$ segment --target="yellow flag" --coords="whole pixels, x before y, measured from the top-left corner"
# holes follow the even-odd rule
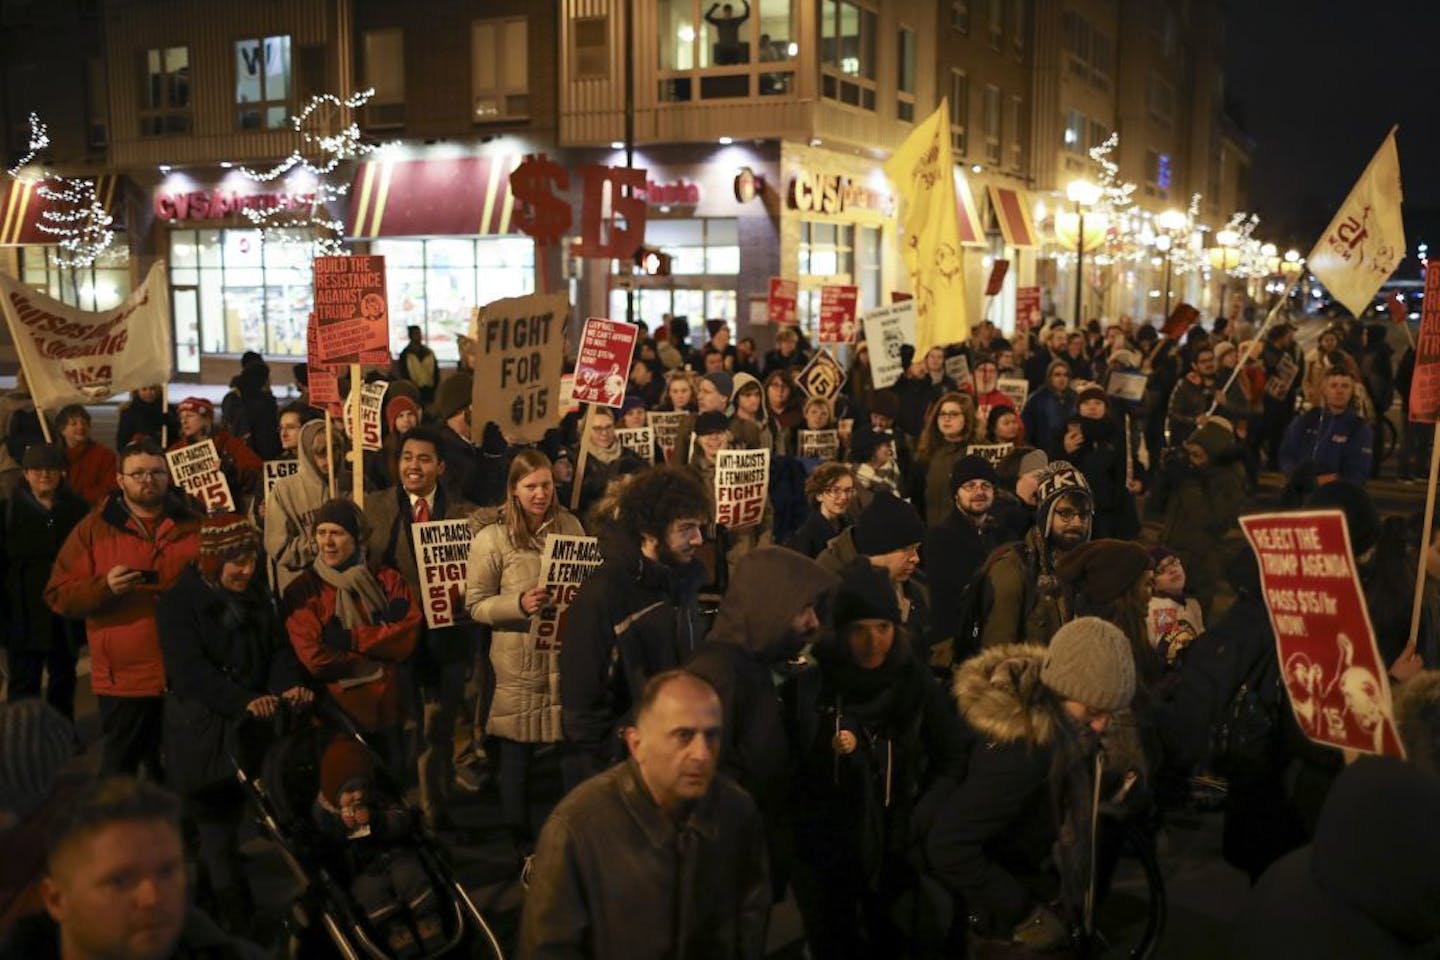
[[[1401,209],[1402,195],[1395,131],[1393,127],[1310,254],[1307,266],[1335,298],[1359,318],[1368,309],[1376,293],[1400,263],[1406,250]]]
[[[931,347],[965,340],[969,333],[954,180],[947,100],[942,99],[938,109],[917,127],[885,165],[885,171],[897,189],[902,202],[902,256],[909,276],[916,307],[916,357],[921,357]]]

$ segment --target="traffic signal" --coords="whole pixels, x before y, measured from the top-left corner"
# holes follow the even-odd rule
[[[671,257],[657,248],[649,246],[642,246],[635,254],[634,261],[637,268],[646,275],[653,276],[669,276],[671,272]]]

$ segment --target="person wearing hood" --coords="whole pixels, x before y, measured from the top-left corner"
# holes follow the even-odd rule
[[[772,370],[766,374],[764,382],[764,421],[771,438],[770,448],[776,456],[795,453],[794,431],[804,424],[801,405],[794,389],[792,378],[797,371],[785,370]]]
[[[812,505],[807,518],[784,545],[812,559],[819,556],[831,540],[852,523],[848,510],[856,492],[857,483],[852,468],[847,463],[827,462],[819,465],[806,481],[805,492]]]
[[[950,479],[951,496],[957,508],[943,523],[928,528],[923,547],[932,601],[930,629],[933,643],[954,642],[959,627],[967,591],[977,570],[1001,543],[999,525],[992,511],[996,502],[997,474],[989,461],[977,455],[968,455],[955,463]]]
[[[1279,452],[1280,469],[1290,474],[1303,465],[1312,465],[1321,483],[1337,478],[1362,486],[1370,478],[1373,455],[1373,429],[1360,413],[1355,402],[1356,385],[1353,377],[1344,368],[1334,367],[1323,378],[1322,403],[1296,418],[1287,428]]]
[[[707,574],[697,556],[710,515],[709,496],[693,474],[684,468],[666,466],[639,474],[622,489],[618,506],[618,521],[598,532],[604,563],[580,586],[567,613],[559,666],[559,692],[564,746],[561,763],[567,791],[609,765],[620,756],[619,731],[649,677],[682,664],[703,640],[704,630],[696,594]]]
[[[1024,407],[1022,418],[1027,441],[1053,456],[1058,456],[1065,423],[1074,412],[1076,400],[1075,392],[1071,387],[1071,370],[1068,363],[1058,359],[1051,362],[1046,370],[1044,384],[1032,392]]]
[[[753,433],[756,441],[756,447],[776,451],[777,443],[784,447],[785,437],[776,438],[766,406],[766,390],[758,379],[746,373],[733,374],[734,389],[732,396],[734,413],[731,421],[739,432]]]
[[[164,410],[161,385],[139,387],[132,391],[128,400],[120,406],[116,442],[117,450],[141,436],[150,438],[161,447],[180,435],[178,419],[175,409]]]
[[[976,420],[974,401],[969,395],[953,391],[944,393],[930,408],[919,441],[910,483],[911,498],[929,525],[937,525],[955,510],[948,486],[951,471],[955,463],[964,456],[967,447],[978,438],[979,425]]]
[[[794,886],[812,956],[834,958],[898,955],[909,934],[894,918],[897,899],[910,891],[905,860],[916,837],[912,826],[918,808],[931,796],[943,796],[963,774],[964,744],[954,710],[903,626],[893,586],[882,570],[858,560],[844,570],[835,602],[834,629],[813,650],[818,667],[797,677],[788,693],[796,721],[794,791],[797,855]]]
[[[1224,544],[1227,533],[1236,526],[1245,495],[1245,479],[1241,451],[1227,420],[1212,416],[1188,438],[1183,448],[1169,450],[1163,455],[1148,507],[1164,517],[1158,541],[1179,555],[1203,612],[1208,613],[1222,575]]]
[[[264,549],[270,563],[274,565],[276,594],[282,594],[292,581],[310,567],[316,556],[316,548],[311,533],[314,512],[332,496],[328,469],[330,448],[327,442],[325,424],[323,418],[302,425],[297,451],[299,466],[297,473],[276,480],[267,499],[264,517]],[[331,436],[337,465],[344,462],[345,438],[336,432]],[[348,488],[343,476],[336,476],[336,486],[340,491]]]
[[[1392,757],[1365,757],[1343,770],[1325,803],[1312,843],[1281,858],[1262,877],[1238,919],[1231,955],[1239,960],[1292,956],[1316,960],[1359,958],[1388,960],[1432,955],[1440,936],[1440,833],[1433,825],[1433,812],[1440,803],[1440,776]]]
[[[997,537],[1002,544],[1024,539],[1034,524],[1038,483],[1050,460],[1044,451],[1028,446],[1016,446],[996,467],[996,493],[993,511],[998,528]]]
[[[1140,525],[1134,497],[1141,485],[1134,475],[1136,471],[1124,433],[1109,413],[1109,399],[1100,387],[1089,387],[1078,395],[1076,414],[1067,420],[1061,444],[1065,459],[1074,465],[1085,477],[1090,490],[1094,509],[1092,536],[1131,539],[1139,537]]]

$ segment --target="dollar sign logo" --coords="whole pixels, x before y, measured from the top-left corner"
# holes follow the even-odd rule
[[[511,414],[512,422],[518,426],[524,424],[525,404],[523,396],[517,393],[511,405]]]
[[[569,203],[555,193],[552,184],[564,190],[569,188],[569,177],[567,172],[543,154],[527,156],[511,173],[509,179],[510,189],[517,202],[514,212],[515,221],[522,231],[542,244],[553,244],[571,227],[572,213]]]

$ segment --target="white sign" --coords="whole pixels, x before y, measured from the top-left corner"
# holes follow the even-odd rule
[[[654,464],[654,436],[651,426],[634,428],[624,428],[616,430],[616,437],[623,449],[632,451],[650,464]]]
[[[1028,381],[1023,378],[1000,378],[997,383],[997,389],[1011,400],[1017,412],[1023,409],[1028,396],[1029,386]]]
[[[361,448],[366,451],[377,451],[381,449],[382,424],[382,408],[385,394],[389,384],[385,380],[362,384],[360,396],[361,418]]]
[[[888,388],[899,380],[904,371],[900,350],[906,344],[914,345],[916,341],[916,308],[914,300],[879,307],[866,312],[862,320],[869,351],[872,382],[876,390]]]
[[[823,460],[833,460],[838,458],[839,446],[839,432],[834,429],[816,431],[800,429],[797,433],[800,458],[817,458]]]
[[[227,479],[221,470],[221,463],[213,439],[208,439],[165,453],[172,479],[177,486],[197,499],[206,513],[237,510]]]
[[[961,353],[944,358],[944,373],[958,387],[972,382],[971,372],[969,366],[968,358]]]
[[[447,627],[468,616],[465,605],[465,586],[468,556],[473,534],[468,519],[451,519],[412,524],[411,531],[421,588],[420,604],[429,628]]]
[[[687,413],[681,411],[668,412],[664,411],[650,411],[648,415],[649,424],[654,432],[654,436],[667,462],[673,460],[680,423]]]
[[[1013,449],[1014,444],[1008,441],[1003,443],[979,444],[971,444],[966,447],[965,454],[979,456],[987,460],[993,465],[998,465]]]
[[[553,534],[547,537],[541,560],[541,574],[539,584],[547,589],[547,601],[531,619],[529,637],[536,650],[546,652],[559,651],[563,637],[564,617],[580,586],[603,561],[596,537]]]
[[[755,450],[722,450],[716,455],[715,484],[716,524],[731,529],[738,529],[757,525],[761,522],[768,496],[770,453],[769,449]]]
[[[298,459],[290,459],[286,460],[270,460],[264,462],[264,489],[263,494],[264,498],[267,502],[272,489],[277,481],[285,477],[292,476],[298,473],[300,464]]]

